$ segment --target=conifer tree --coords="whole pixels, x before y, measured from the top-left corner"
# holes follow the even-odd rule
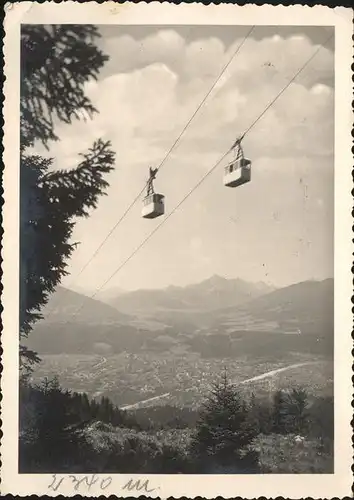
[[[203,472],[230,472],[234,473],[241,472],[245,473],[253,471],[257,466],[258,456],[248,449],[257,434],[257,429],[252,427],[249,421],[247,407],[240,395],[229,382],[225,372],[221,382],[215,383],[209,396],[203,406],[192,443],[192,451],[199,461]]]
[[[334,436],[334,403],[333,396],[323,396],[315,399],[312,404],[307,410],[309,419],[308,432],[311,437],[321,437],[333,442]]]
[[[104,194],[108,185],[105,177],[113,168],[115,156],[108,142],[98,139],[82,157],[81,163],[70,170],[51,170],[53,160],[33,153],[33,147],[40,143],[48,149],[50,141],[60,140],[55,131],[55,124],[59,122],[70,123],[75,119],[93,115],[97,111],[84,93],[84,84],[91,79],[96,79],[100,70],[107,58],[94,44],[99,35],[97,28],[89,25],[23,25],[21,32],[21,114],[20,128],[21,140],[20,165],[21,183],[20,232],[20,334],[22,339],[27,337],[35,322],[41,318],[40,310],[48,301],[50,295],[66,274],[67,263],[76,245],[71,239],[76,217],[88,217],[89,210],[96,207],[99,197]],[[20,351],[22,366],[28,367],[39,361],[38,355],[22,344]]]
[[[290,432],[294,432],[300,434],[306,434],[308,430],[309,424],[308,401],[308,396],[306,390],[299,388],[293,388],[288,396],[287,401],[287,427]]]
[[[288,412],[287,405],[287,399],[285,393],[281,390],[279,390],[274,393],[273,400],[273,431],[276,433],[282,434],[286,432],[287,416]]]
[[[86,393],[82,393],[84,394],[81,394],[82,419],[85,420],[89,419],[91,418],[90,409],[90,403],[88,397]]]
[[[72,395],[67,391],[61,388],[58,380],[55,376],[52,380],[46,378],[36,387],[31,387],[29,396],[30,400],[20,406],[20,417],[21,421],[20,436],[20,472],[47,472],[63,470],[76,460],[84,443],[78,434],[70,429],[80,422],[80,415],[76,413],[72,403]],[[31,405],[31,419],[27,413],[29,408],[29,401]]]
[[[260,403],[257,399],[254,393],[252,391],[248,407],[248,421],[250,426],[259,433],[261,432],[261,424],[260,407]]]

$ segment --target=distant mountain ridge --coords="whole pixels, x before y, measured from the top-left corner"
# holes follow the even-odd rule
[[[55,292],[50,298],[47,306],[43,309],[42,313],[46,322],[55,323],[67,321],[99,324],[104,323],[129,323],[133,318],[129,315],[120,312],[116,309],[108,304],[87,296],[75,291],[59,286]]]
[[[172,286],[162,289],[140,290],[113,295],[105,300],[108,304],[127,314],[143,313],[154,315],[155,313],[169,311],[207,311],[219,309],[223,307],[236,306],[270,292],[275,288],[263,283],[252,283],[239,279],[228,279],[215,275],[199,283],[188,285],[184,287]]]
[[[113,354],[125,351],[137,354],[149,351],[164,352],[175,349],[197,352],[206,357],[227,357],[242,353],[259,357],[266,353],[279,356],[289,352],[323,352],[331,355],[333,343],[334,323],[334,279],[302,282],[261,295],[259,289],[255,293],[256,297],[249,299],[249,286],[238,280],[234,284],[215,277],[203,283],[186,287],[185,303],[189,304],[191,296],[195,304],[202,305],[204,309],[162,309],[152,308],[150,302],[146,311],[151,311],[145,317],[131,316],[101,302],[61,288],[52,298],[47,319],[38,323],[29,337],[28,346],[41,353],[102,353]],[[233,291],[235,286],[238,291],[237,299],[244,302],[226,307],[207,309],[207,304],[214,300],[216,289],[222,298],[219,303],[225,304],[223,292],[228,286]],[[172,288],[172,296],[166,298],[165,304],[181,305],[180,288]],[[158,290],[150,293],[154,300],[159,299],[164,292]],[[139,299],[148,301],[146,290]],[[74,315],[80,305],[80,312]],[[254,294],[254,285],[251,290]]]
[[[334,281],[331,277],[321,281],[307,281],[294,284],[284,288],[278,289],[254,299],[235,308],[231,307],[220,309],[216,315],[210,315],[209,325],[213,325],[225,328],[227,324],[230,329],[240,328],[281,330],[287,333],[293,333],[298,330],[305,330],[309,333],[315,333],[321,335],[323,331],[333,332],[334,312]]]

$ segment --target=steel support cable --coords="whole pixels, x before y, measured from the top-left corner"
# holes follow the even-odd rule
[[[150,239],[158,230],[162,225],[166,223],[169,219],[178,209],[184,202],[217,167],[228,154],[229,152],[228,150],[207,173],[200,180],[174,208],[162,221],[135,249],[123,262],[104,282],[89,298],[94,299],[97,295],[136,254]],[[72,318],[76,316],[80,312],[84,306],[83,303],[78,310],[72,315]]]
[[[225,72],[255,28],[254,24],[239,44],[229,60],[223,68],[210,89],[209,90],[194,112],[191,117],[183,128],[179,135],[170,148],[157,168],[157,172],[161,169],[189,126],[212,92],[220,79]],[[122,215],[110,230],[88,260],[80,269],[78,273],[71,282],[69,282],[63,295],[65,296],[68,290],[68,287],[73,285],[96,257],[110,237],[125,218],[137,202],[147,186],[147,181],[144,186],[126,209]],[[48,318],[54,309],[53,307],[48,313],[47,316]]]
[[[233,53],[230,59],[222,69],[220,73],[210,89],[198,106],[174,142],[157,168],[158,172],[160,170],[178,143],[193,120],[208,98],[214,89],[218,82],[238,53],[256,26],[252,26],[251,28]],[[142,189],[127,208],[123,214],[111,229],[89,259],[80,270],[74,279],[70,284],[73,284],[79,276],[83,273],[100,251],[110,237],[127,215],[139,199],[146,187],[146,183]]]
[[[206,95],[198,106],[193,114],[172,146],[159,166],[157,170],[160,170],[164,163],[179,141],[188,127],[191,123],[212,92],[220,79],[223,75],[241,49],[244,44],[251,34],[255,28],[253,25],[241,42],[233,53],[229,61],[223,68],[212,86]]]
[[[220,164],[227,155],[228,155],[232,148],[222,155],[222,156],[214,165],[198,182],[166,217],[139,245],[130,255],[104,282],[90,297],[93,299],[116,275],[131,259],[150,239],[162,225],[166,223],[167,221],[189,197]],[[323,44],[319,46],[311,56],[301,67],[283,88],[258,116],[246,130],[241,137],[245,137],[271,107],[281,96],[299,75],[308,65],[322,48],[334,37],[333,33]],[[72,317],[74,317],[81,311],[85,304],[81,304],[83,305],[76,311]]]
[[[167,221],[178,209],[211,173],[215,170],[227,155],[229,152],[228,150],[207,173],[206,175],[201,178],[198,182],[184,197],[172,210],[162,221],[139,245],[130,255],[110,276],[95,292],[90,298],[94,298],[113,278],[131,259],[150,239],[158,230],[161,226],[167,222]]]
[[[264,115],[270,108],[274,103],[287,89],[295,80],[299,75],[310,63],[315,57],[322,48],[334,37],[333,33],[327,40],[316,49],[309,59],[305,62],[291,79],[288,83],[277,95],[266,107],[263,111],[251,124],[242,135],[243,139],[249,132]]]
[[[310,63],[324,46],[327,45],[334,36],[333,34],[327,38],[325,42],[320,45],[312,55],[300,68],[288,83],[277,95],[266,107],[263,111],[251,124],[241,136],[241,140],[242,140],[271,107],[274,103],[285,91],[295,80],[299,75]],[[230,217],[231,220],[236,221]]]

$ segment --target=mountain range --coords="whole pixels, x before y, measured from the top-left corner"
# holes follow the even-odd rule
[[[178,345],[183,345],[199,352],[208,352],[208,356],[220,351],[227,356],[229,343],[237,339],[239,348],[241,338],[248,351],[259,350],[266,340],[269,349],[293,349],[300,350],[325,348],[330,353],[333,342],[333,312],[334,290],[333,278],[322,281],[307,281],[278,289],[262,284],[248,283],[240,279],[230,280],[216,276],[200,283],[183,287],[169,287],[162,290],[142,290],[124,293],[120,290],[107,296],[109,304],[60,287],[50,301],[44,313],[45,318],[37,324],[29,339],[28,345],[40,353],[96,353],[97,349],[109,352],[138,351],[151,349],[160,351]],[[318,341],[325,339],[324,344]]]
[[[44,317],[43,321],[47,323],[78,322],[99,324],[103,323],[128,324],[133,318],[129,315],[125,314],[119,311],[110,305],[98,300],[86,296],[81,293],[59,286],[54,294],[50,298],[49,302],[42,311]]]
[[[263,329],[280,330],[284,333],[294,333],[299,330],[315,333],[319,330],[328,329],[333,330],[334,288],[334,282],[332,278],[321,281],[307,281],[294,284],[287,287],[275,290],[235,307],[220,308],[216,315],[210,314],[208,320],[208,327],[215,326],[224,327],[228,324],[231,329],[243,328],[251,324],[253,328],[257,325]]]
[[[274,288],[263,283],[249,283],[240,279],[227,279],[216,275],[200,283],[182,287],[172,286],[162,289],[140,290],[128,292],[116,288],[101,292],[93,299],[81,293],[61,287],[54,293],[43,312],[46,322],[73,322],[101,324],[113,323],[134,325],[155,329],[161,329],[184,321],[189,324],[194,314],[210,313],[224,307],[236,307],[243,303],[261,296],[274,290]]]
[[[130,314],[145,313],[152,314],[167,310],[184,311],[184,310],[193,311],[215,310],[225,307],[237,306],[245,302],[270,292],[275,288],[263,283],[252,283],[239,279],[228,279],[215,275],[197,284],[188,285],[184,287],[170,286],[164,289],[140,290],[124,293],[120,291],[116,294],[112,294],[109,298],[107,295],[105,301],[119,310]]]

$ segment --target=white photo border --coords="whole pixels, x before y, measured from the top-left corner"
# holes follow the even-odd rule
[[[4,148],[3,159],[5,166],[3,178],[3,271],[2,320],[3,324],[2,341],[3,348],[2,399],[1,493],[23,496],[34,494],[54,496],[58,495],[73,496],[79,494],[83,496],[114,495],[120,497],[145,496],[165,498],[174,497],[235,498],[279,497],[292,498],[327,498],[351,496],[352,476],[352,429],[350,424],[352,416],[352,337],[352,278],[351,199],[353,157],[351,152],[352,102],[352,9],[339,7],[331,9],[326,7],[252,5],[242,6],[226,4],[175,4],[151,2],[117,4],[111,1],[100,4],[95,2],[81,3],[68,1],[60,3],[19,2],[5,5],[4,71],[6,78],[4,85]],[[183,25],[288,25],[335,26],[335,222],[334,241],[335,331],[334,376],[335,411],[335,455],[334,474],[278,475],[158,475],[98,474],[99,480],[89,489],[85,481],[78,483],[62,475],[57,475],[64,478],[57,490],[50,488],[54,478],[49,474],[18,474],[18,398],[19,266],[19,177],[20,25],[25,23],[40,24],[70,24]],[[123,488],[130,479],[144,481],[149,479],[149,491]],[[80,474],[75,477],[84,480],[84,475]]]

